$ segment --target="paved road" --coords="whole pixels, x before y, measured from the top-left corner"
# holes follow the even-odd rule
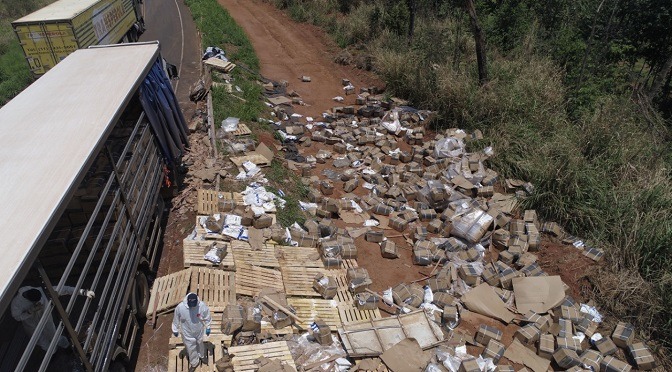
[[[140,37],[140,41],[151,41],[156,40],[160,41],[162,55],[168,62],[177,66],[180,71],[180,79],[173,82],[181,106],[187,121],[194,115],[195,106],[188,98],[189,90],[192,85],[200,77],[200,57],[201,53],[197,31],[189,10],[182,0],[145,0],[143,5],[146,28],[145,33]]]

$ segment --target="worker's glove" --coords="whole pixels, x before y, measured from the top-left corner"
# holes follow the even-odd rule
[[[178,336],[178,332],[173,332],[173,336],[177,337]]]
[[[208,328],[206,328],[205,333],[208,337],[209,336],[211,332],[211,330],[208,326]]]
[[[91,299],[95,298],[95,292],[91,291],[92,290],[80,289],[79,292],[80,295],[88,297],[90,299]]]

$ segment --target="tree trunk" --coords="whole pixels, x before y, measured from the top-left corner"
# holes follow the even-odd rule
[[[477,61],[478,67],[479,83],[482,87],[488,80],[485,38],[485,34],[478,20],[473,0],[466,0],[466,7],[469,15],[476,46]]]
[[[586,48],[583,56],[581,66],[579,72],[579,76],[578,80],[577,87],[581,87],[583,80],[584,72],[587,63],[588,57],[592,48],[592,43],[594,36],[599,14],[603,5],[606,0],[602,0],[598,7],[594,16],[590,34],[586,44]]]
[[[659,93],[668,76],[672,70],[672,52],[662,67],[658,72],[655,77],[651,86],[647,94],[649,101],[652,101]]]
[[[415,23],[416,13],[416,0],[407,0],[407,4],[409,11],[409,17],[408,40],[408,45],[411,45],[413,40]]]
[[[462,33],[462,21],[459,16],[455,16],[455,21],[457,24],[457,28],[455,36],[453,55],[453,59],[452,64],[454,69],[458,69],[457,68],[459,64],[460,52],[460,41]]]

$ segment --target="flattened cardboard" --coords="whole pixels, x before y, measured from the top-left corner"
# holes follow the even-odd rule
[[[515,314],[508,310],[504,303],[491,286],[486,283],[483,283],[462,296],[462,300],[465,306],[471,311],[497,319],[498,319],[508,324],[515,318]]]
[[[535,372],[546,372],[551,364],[550,360],[547,360],[536,355],[534,352],[527,348],[516,339],[514,340],[504,353],[504,357],[515,363],[523,364],[531,369]]]
[[[531,310],[540,313],[544,313],[561,303],[565,297],[565,293],[562,280],[559,276],[549,276],[547,277],[535,277],[515,278],[512,280],[516,305],[519,312],[526,313]]]
[[[423,371],[431,358],[431,353],[423,351],[416,340],[412,338],[407,338],[402,340],[383,353],[380,358],[391,371],[396,372],[404,372]]]

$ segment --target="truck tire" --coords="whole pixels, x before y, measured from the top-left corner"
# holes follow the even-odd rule
[[[118,358],[112,362],[109,368],[109,372],[124,372],[129,371],[131,370],[127,368],[127,363],[120,358]]]
[[[144,319],[146,315],[149,306],[150,294],[148,280],[146,275],[142,272],[139,272],[136,274],[134,287],[132,294],[132,304],[133,308],[136,312],[136,316],[140,319]]]

